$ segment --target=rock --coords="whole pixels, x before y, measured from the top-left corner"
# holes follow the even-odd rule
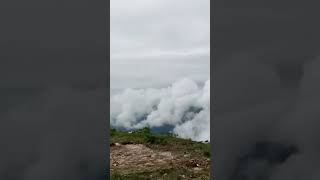
[[[187,177],[184,175],[180,175],[180,177],[185,178]]]
[[[199,167],[199,165],[196,161],[192,159],[192,160],[189,161],[187,165],[190,167]]]
[[[202,169],[203,168],[196,167],[192,169],[196,171],[201,171]]]
[[[145,166],[153,166],[153,164],[151,163],[145,163]]]
[[[119,162],[115,161],[113,164],[113,166],[118,166],[119,164]]]

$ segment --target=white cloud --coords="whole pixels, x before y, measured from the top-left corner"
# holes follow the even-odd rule
[[[165,125],[171,125],[174,127],[173,131],[181,137],[186,138],[190,138],[194,140],[210,140],[210,80],[207,81],[204,87],[200,87],[193,81],[189,79],[183,79],[174,83],[170,87],[159,89],[138,89],[140,90],[127,89],[122,92],[111,97],[111,110],[110,112],[111,126],[129,129],[141,128],[146,126],[155,127],[161,127]]]

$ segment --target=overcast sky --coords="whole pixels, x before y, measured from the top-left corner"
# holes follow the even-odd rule
[[[159,87],[166,86],[179,79],[184,78],[190,78],[197,81],[204,81],[209,79],[210,66],[210,0],[117,0],[111,0],[111,20],[110,24],[111,52],[111,89],[126,88],[134,88]]]

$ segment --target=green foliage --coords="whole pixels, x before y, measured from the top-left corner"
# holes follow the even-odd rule
[[[133,133],[138,133],[148,135],[146,134],[151,134],[151,131],[149,127],[145,127],[141,129],[139,129],[134,131]]]
[[[172,168],[168,169],[164,169],[155,171],[147,172],[133,172],[129,174],[123,175],[121,175],[117,173],[113,173],[110,178],[112,180],[151,180],[155,179],[170,180],[179,180],[186,179],[181,176],[189,177],[193,177],[196,176],[200,177],[197,179],[202,179],[207,180],[207,174],[200,175],[198,174],[196,175],[189,171],[182,168]]]
[[[110,134],[111,136],[116,135],[114,134],[118,131],[116,129],[112,128],[110,130]]]
[[[195,142],[189,139],[181,139],[179,138],[175,135],[171,133],[161,134],[156,134],[152,133],[149,127],[143,127],[145,128],[135,130],[131,133],[121,131],[114,129],[110,129],[110,135],[111,137],[110,144],[118,143],[123,144],[140,144],[159,145],[165,149],[187,151],[191,152],[196,153],[202,156],[210,157],[210,144],[206,144],[198,142]]]
[[[145,141],[150,144],[162,144],[162,145],[166,144],[166,138],[165,136],[155,135],[153,135],[149,134],[145,136]]]
[[[204,156],[209,157],[210,157],[210,151],[205,151],[203,152]]]
[[[166,139],[171,137],[171,136],[164,134],[153,134],[150,129],[149,127],[144,127],[144,128],[136,130],[131,133],[119,131],[112,129],[110,131],[111,139],[110,143],[115,143],[117,142],[123,144],[136,144],[140,143],[147,144],[162,144],[162,145],[166,143]]]

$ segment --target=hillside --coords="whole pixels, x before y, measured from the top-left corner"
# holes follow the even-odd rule
[[[209,180],[210,168],[210,144],[195,142],[190,140],[178,138],[171,134],[159,134],[151,133],[149,128],[144,128],[133,132],[124,132],[111,129],[110,154],[110,162],[111,180],[155,180],[159,179],[168,180],[188,180],[190,179]]]

